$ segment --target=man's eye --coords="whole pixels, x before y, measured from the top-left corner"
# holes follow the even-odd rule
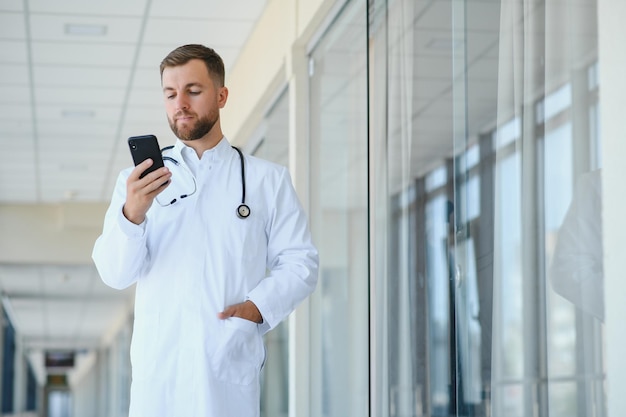
[[[200,91],[190,91],[189,94],[192,95],[196,95],[200,94]]]
[[[174,98],[176,96],[174,95],[166,95],[166,99],[170,100]]]

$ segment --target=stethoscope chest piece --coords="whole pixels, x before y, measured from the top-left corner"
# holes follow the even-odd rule
[[[247,218],[250,214],[250,210],[248,206],[244,204],[242,204],[238,206],[237,211],[237,216],[242,219],[243,219]]]

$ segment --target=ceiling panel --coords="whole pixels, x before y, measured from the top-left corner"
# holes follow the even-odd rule
[[[127,110],[128,119],[133,121],[135,123],[149,122],[150,123],[159,121],[158,124],[163,126],[167,118],[167,117],[163,108],[156,107],[140,106],[129,106]]]
[[[49,122],[62,121],[68,128],[75,132],[77,128],[87,129],[85,133],[89,132],[89,127],[93,122],[97,123],[118,122],[120,111],[119,107],[113,106],[98,106],[92,105],[88,106],[82,105],[63,104],[59,105],[36,105],[36,116],[38,121],[45,122]]]
[[[30,85],[29,70],[29,66],[25,64],[8,63],[0,64],[0,81],[0,89],[4,84],[13,85],[11,86],[20,85],[26,86]]]
[[[123,0],[92,1],[78,0],[60,0],[56,1],[44,0],[28,0],[30,13],[48,13],[74,15],[92,14],[99,15],[107,15],[111,18],[119,16],[130,16],[143,15],[146,7],[146,0],[135,0],[131,1]],[[185,2],[178,2],[179,5]]]
[[[31,14],[29,19],[30,37],[33,41],[60,42],[83,42],[95,44],[103,43],[113,43],[132,44],[136,42],[141,32],[142,17],[117,17],[105,16],[101,17],[92,15],[86,16],[77,15],[41,14]],[[105,28],[103,36],[87,34],[74,34],[66,33],[67,25],[71,25],[80,29],[86,26],[101,26]]]
[[[44,336],[48,335],[44,303],[39,300],[33,300],[14,298],[11,301],[11,307],[13,314],[13,320],[23,336],[38,335]]]
[[[9,12],[14,11],[23,11],[24,9],[23,0],[0,0],[0,10]]]
[[[7,106],[20,105],[26,105],[30,106],[32,102],[31,99],[31,91],[30,87],[26,86],[12,85],[0,85],[0,90],[3,94],[0,94],[0,106],[6,104]],[[0,118],[4,118],[6,117],[3,113]]]
[[[41,64],[83,67],[87,66],[120,68],[118,67],[127,67],[132,63],[137,48],[131,44],[126,45],[120,44],[105,44],[94,47],[93,43],[63,42],[65,43],[45,42],[32,42],[32,62],[37,65]]]
[[[26,186],[21,186],[14,184],[10,184],[7,186],[5,186],[0,179],[0,196],[4,199],[9,199],[14,202],[24,204],[38,198],[38,195],[35,188],[30,183]]]
[[[6,104],[2,103],[0,106],[0,114],[2,119],[16,120],[21,121],[30,121],[32,116],[32,107],[28,104]]]
[[[68,266],[50,265],[38,266],[0,265],[0,288],[5,295],[9,297],[9,307],[23,336],[43,338],[74,337],[80,338],[101,336],[111,324],[112,316],[111,312],[124,307],[128,301],[130,291],[117,291],[105,286],[97,276],[93,266]],[[109,314],[103,315],[103,311],[108,310]],[[99,317],[96,321],[89,319]]]
[[[62,149],[66,154],[66,156],[72,156],[70,150],[79,154],[82,152],[89,153],[91,157],[97,158],[103,153],[108,153],[112,148],[112,143],[110,135],[103,135],[99,130],[91,133],[87,131],[91,125],[85,125],[85,127],[74,131],[70,133],[61,135],[57,134],[52,135],[47,132],[39,135],[39,149],[44,151],[50,149]],[[80,131],[85,129],[85,133]]]
[[[44,121],[39,120],[37,123],[39,135],[61,136],[65,136],[69,134],[73,136],[80,135],[86,138],[91,138],[91,140],[96,140],[96,138],[100,138],[105,141],[109,141],[112,140],[117,130],[117,123],[107,123],[91,121],[85,121],[80,127],[76,122],[72,127],[66,120]],[[90,133],[95,131],[95,136]]]
[[[85,87],[94,88],[106,88],[110,87],[119,88],[126,88],[131,72],[131,68],[105,68],[61,66],[48,66],[36,65],[32,68],[34,75],[34,81],[37,86],[43,86],[47,87],[60,86],[71,88]]]
[[[139,48],[136,66],[139,68],[155,73],[160,83],[159,70],[159,66],[164,57],[171,51],[180,45],[180,44],[169,41],[156,45],[148,43],[144,40],[140,49]],[[154,87],[154,83],[149,86],[152,90]]]
[[[148,21],[143,41],[146,43],[175,43],[180,45],[188,43],[202,43],[215,48],[226,47],[236,48],[244,43],[249,34],[251,28],[249,22],[245,21],[231,21],[220,19],[193,19],[179,20],[167,18],[153,18]]]
[[[212,19],[235,20],[248,20],[253,24],[265,6],[266,1],[250,0],[230,0],[226,2],[222,0],[185,0],[185,7],[180,7],[180,3],[167,0],[154,0],[151,2],[150,15],[154,17],[187,18],[196,18],[199,16],[205,16]]]
[[[26,30],[26,26],[24,17],[24,13],[2,12],[0,15],[0,39],[26,39],[27,35]]]
[[[136,68],[133,73],[133,81],[131,85],[132,91],[136,89],[149,90],[155,90],[160,93],[161,91],[161,82],[159,68],[160,60],[166,56],[164,56],[156,62],[154,63],[152,67],[148,69],[140,68]],[[160,101],[154,104],[159,104],[162,102]]]
[[[0,50],[3,52],[0,56],[0,63],[26,64],[28,62],[27,45],[25,40],[2,39],[1,40],[2,36],[0,36]]]
[[[35,165],[36,160],[33,147],[28,145],[27,143],[23,143],[23,149],[15,151],[11,151],[11,158],[4,161],[0,168],[0,175],[4,181],[8,183],[12,182],[17,184],[21,184],[32,179],[35,172]]]
[[[163,105],[163,96],[162,92],[160,88],[133,88],[128,98],[128,106],[142,106],[159,108],[164,118],[165,116],[165,109]]]
[[[50,104],[61,105],[84,105],[86,104],[108,106],[114,106],[119,109],[123,103],[126,93],[125,88],[104,88],[100,87],[82,88],[52,87],[38,87],[35,91],[35,100],[38,105],[46,105]],[[22,94],[27,94],[29,88],[23,87]]]
[[[0,146],[13,142],[15,137],[24,137],[22,136],[30,137],[34,131],[34,127],[30,120],[26,121],[4,119],[0,117]]]

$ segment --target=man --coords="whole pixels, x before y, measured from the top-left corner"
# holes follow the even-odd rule
[[[170,154],[193,177],[197,191],[171,205],[153,204],[158,195],[185,182],[176,180],[183,170],[160,168],[140,179],[141,174],[152,164],[151,159],[123,171],[119,176],[101,235],[95,243],[93,258],[104,283],[119,290],[136,283],[134,331],[131,349],[133,379],[129,417],[192,416],[215,417],[259,417],[259,376],[265,357],[262,335],[277,325],[314,290],[317,281],[318,253],[311,240],[306,218],[285,168],[248,155],[240,156],[221,133],[220,110],[227,103],[228,91],[224,84],[223,60],[213,50],[201,45],[186,45],[173,50],[161,63],[161,78],[167,117],[172,130],[179,139]],[[251,209],[248,217],[237,215],[245,185],[245,204]]]

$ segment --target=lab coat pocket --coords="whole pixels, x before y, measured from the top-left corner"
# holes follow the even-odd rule
[[[264,351],[262,339],[256,323],[236,317],[231,317],[222,322],[220,337],[217,348],[212,357],[211,362],[216,377],[221,381],[239,385],[249,385],[255,381],[264,358]]]

